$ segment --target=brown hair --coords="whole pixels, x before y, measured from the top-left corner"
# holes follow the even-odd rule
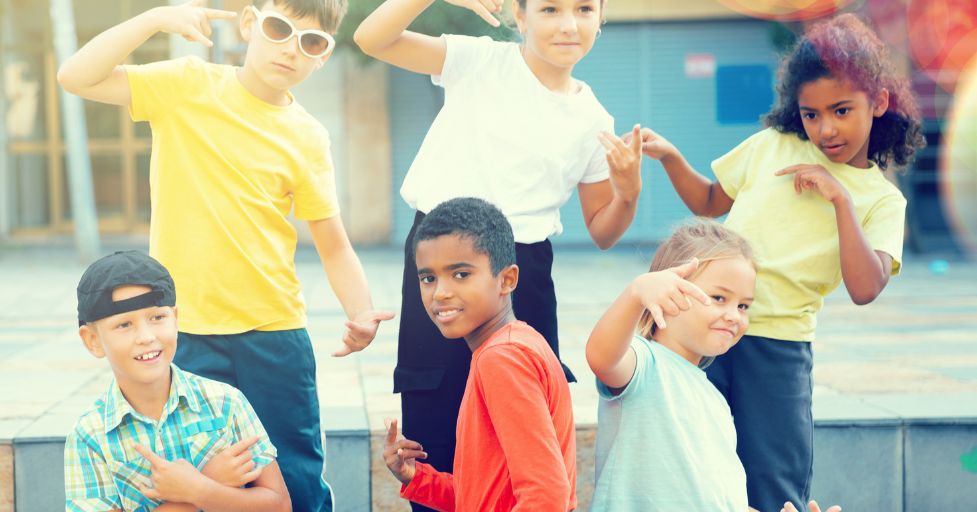
[[[277,6],[283,5],[291,14],[300,17],[314,16],[323,30],[331,34],[335,34],[338,30],[341,23],[347,11],[348,5],[348,0],[267,0],[257,3],[264,4],[270,1]]]
[[[742,257],[751,263],[753,267],[757,267],[751,246],[744,238],[713,220],[699,217],[677,228],[669,238],[659,246],[652,260],[649,271],[654,272],[663,270],[687,263],[694,258],[699,259],[699,266],[690,279],[699,275],[711,261],[728,258]],[[649,311],[645,310],[638,323],[638,333],[649,341],[657,329]]]
[[[875,33],[853,14],[845,14],[812,26],[796,44],[791,53],[784,58],[780,66],[777,104],[764,117],[765,124],[783,133],[793,133],[803,140],[807,140],[798,103],[798,95],[802,86],[822,78],[831,78],[847,81],[855,88],[865,93],[871,101],[883,87],[889,91],[888,109],[882,116],[873,120],[868,143],[868,158],[885,170],[891,162],[901,167],[911,162],[916,151],[925,146],[919,111],[908,80],[895,71],[889,59],[889,51]]]

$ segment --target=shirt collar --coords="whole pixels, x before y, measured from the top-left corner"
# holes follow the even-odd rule
[[[122,393],[117,381],[113,378],[104,400],[103,420],[106,434],[118,427],[128,415],[142,421],[150,421],[135,411]],[[199,398],[195,392],[192,384],[186,373],[178,368],[175,364],[171,363],[171,384],[167,402],[164,407],[162,419],[167,417],[178,407],[180,398],[184,399],[188,407],[195,412],[200,412],[201,407]]]

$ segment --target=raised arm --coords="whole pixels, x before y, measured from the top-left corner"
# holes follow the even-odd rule
[[[640,142],[637,137],[640,129],[640,125],[635,125],[629,135],[630,139],[628,143],[613,134],[604,132],[597,136],[606,150],[606,158],[609,169],[609,179],[597,182],[578,185],[578,195],[581,205],[585,223],[592,240],[600,249],[608,249],[616,243],[631,224],[636,213],[638,199],[641,189],[641,178],[640,174],[641,152]]]
[[[700,288],[685,279],[693,273],[698,265],[698,260],[662,271],[645,273],[635,278],[608,309],[595,326],[586,344],[586,358],[592,370],[600,381],[610,388],[625,388],[634,375],[636,366],[636,355],[630,348],[631,340],[643,312],[647,308],[658,326],[665,326],[665,315],[674,316],[689,308],[689,299],[695,299],[707,305],[710,300]]]
[[[660,161],[678,195],[694,215],[700,216],[717,217],[728,213],[734,201],[727,195],[718,182],[712,181],[696,171],[673,144],[650,129],[645,128],[641,130],[643,154]]]
[[[440,75],[445,63],[446,47],[443,38],[430,36],[407,30],[408,26],[425,10],[433,4],[435,0],[387,0],[365,19],[355,31],[354,40],[363,52],[377,59],[395,66],[422,74]],[[499,26],[498,20],[493,17],[491,12],[501,12],[502,0],[444,0],[449,3],[472,10],[493,26]]]
[[[210,46],[210,20],[233,18],[237,13],[203,7],[205,0],[195,0],[184,5],[153,8],[113,27],[98,35],[62,64],[57,75],[58,82],[68,92],[93,101],[125,106],[130,104],[131,98],[127,75],[122,64],[133,51],[158,32],[174,33]]]

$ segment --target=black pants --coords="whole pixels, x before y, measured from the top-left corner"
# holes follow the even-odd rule
[[[322,478],[323,464],[319,406],[316,390],[315,361],[310,339],[305,328],[281,331],[254,331],[231,335],[199,335],[180,332],[174,361],[180,368],[201,376],[226,383],[239,389],[249,401],[278,452],[277,461],[289,493],[294,511],[327,512],[332,511],[332,500],[329,489]]]
[[[787,500],[804,510],[809,497],[813,468],[812,358],[810,343],[778,340],[747,335],[706,369],[707,376],[726,398],[732,412],[737,435],[737,453],[746,470],[749,505],[761,512],[779,511]]]
[[[445,339],[429,317],[423,306],[412,248],[414,233],[424,215],[418,212],[405,244],[405,261],[403,279],[397,366],[394,375],[394,393],[401,393],[404,437],[420,442],[429,456],[425,461],[440,471],[451,471],[453,466],[457,418],[468,375],[472,353],[464,341]],[[517,263],[520,269],[518,285],[513,295],[514,315],[540,332],[559,358],[555,291],[551,276],[553,253],[549,240],[531,244],[516,244]],[[569,382],[576,381],[572,373],[564,364],[564,371]],[[413,511],[426,511],[431,509],[412,503]]]

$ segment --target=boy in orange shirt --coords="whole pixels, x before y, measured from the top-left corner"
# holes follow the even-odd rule
[[[471,367],[457,422],[457,448],[452,473],[438,472],[428,465],[414,460],[427,458],[421,444],[398,436],[397,420],[389,420],[384,455],[386,466],[402,482],[401,497],[441,511],[464,510],[521,510],[566,512],[576,507],[575,433],[569,389],[562,367],[543,337],[531,327],[515,318],[510,297],[518,282],[513,230],[502,213],[486,201],[472,198],[458,198],[443,203],[431,211],[417,228],[413,245],[422,299],[426,310],[446,339],[463,338],[473,353]]]

